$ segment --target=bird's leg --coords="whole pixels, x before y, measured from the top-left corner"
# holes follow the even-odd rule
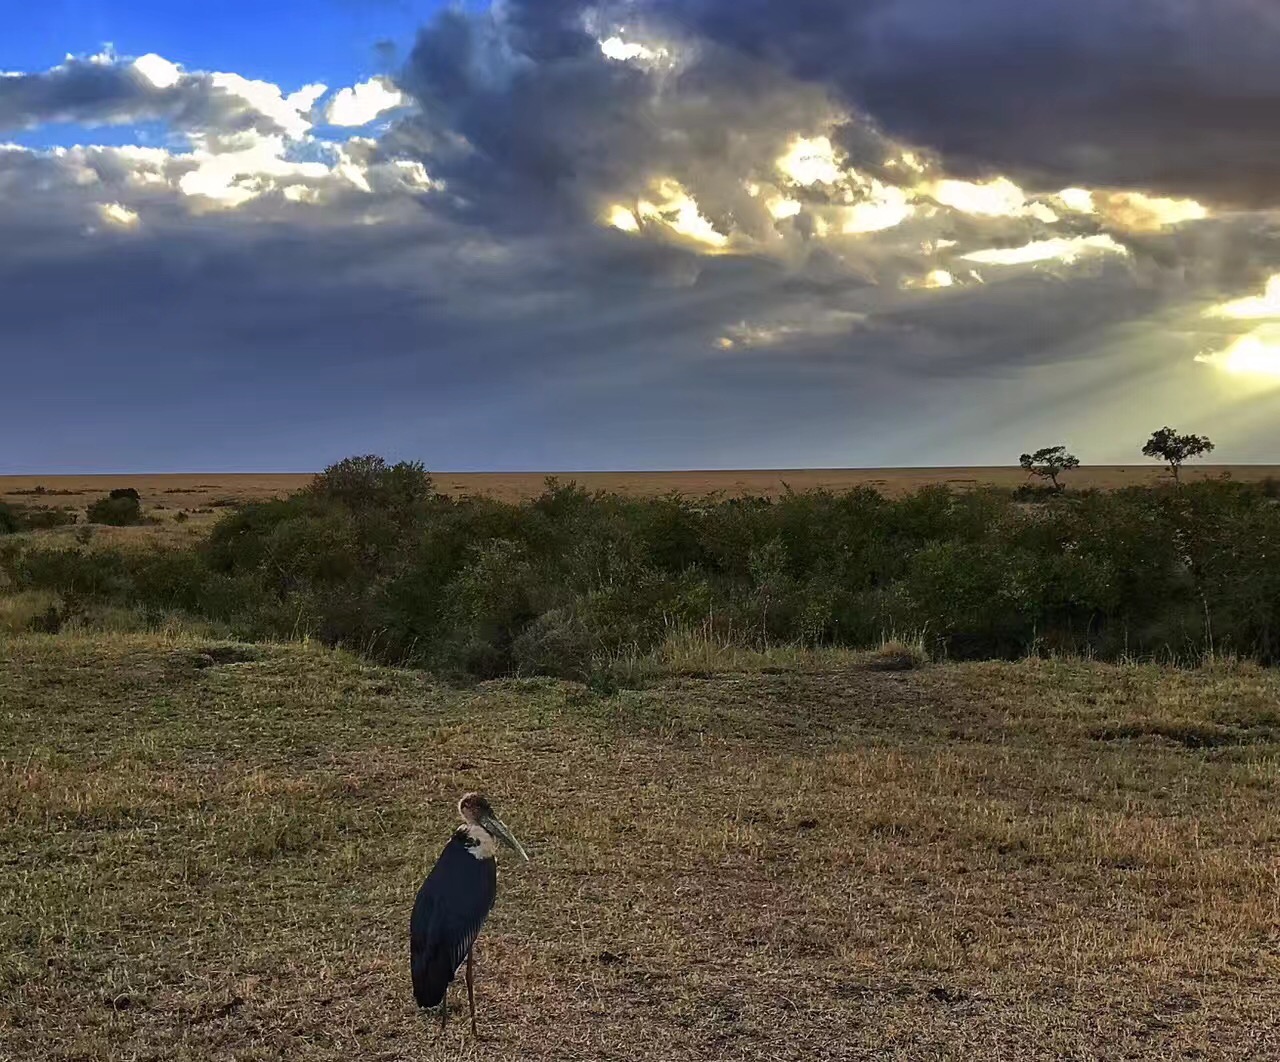
[[[474,947],[468,952],[466,970],[466,985],[468,993],[471,1027],[473,1035],[478,1038],[479,1034],[476,1023],[476,1014],[474,996],[474,982],[473,965]]]
[[[440,1028],[442,1034],[446,1028],[447,1024],[448,1005],[447,986],[440,1004]]]

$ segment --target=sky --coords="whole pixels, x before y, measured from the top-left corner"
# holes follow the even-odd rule
[[[1086,463],[1137,463],[1146,436],[1163,425],[1211,436],[1217,462],[1280,462],[1280,10],[1273,0],[708,0],[307,1],[49,0],[0,10],[0,473],[312,470],[355,452],[421,460],[437,471],[929,466],[1015,463],[1020,452],[1064,443]]]

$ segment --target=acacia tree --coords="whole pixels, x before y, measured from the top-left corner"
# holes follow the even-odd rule
[[[1020,466],[1031,475],[1050,480],[1055,490],[1059,492],[1063,489],[1057,477],[1062,473],[1078,468],[1080,463],[1077,457],[1067,451],[1065,446],[1058,446],[1042,448],[1032,453],[1023,453],[1020,458]]]
[[[1206,437],[1189,434],[1179,434],[1170,427],[1166,426],[1152,434],[1142,449],[1143,455],[1163,461],[1169,466],[1175,484],[1180,484],[1180,469],[1184,461],[1211,452],[1215,445]]]

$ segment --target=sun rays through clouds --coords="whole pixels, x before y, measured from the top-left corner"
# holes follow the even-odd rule
[[[1280,378],[1280,141],[1269,118],[1280,99],[1280,27],[1249,0],[1142,1],[1123,17],[1102,0],[1046,0],[1033,17],[1013,0],[977,0],[964,18],[942,0],[776,5],[700,0],[599,3],[510,1],[442,8],[378,62],[338,77],[302,63],[273,79],[263,64],[198,63],[157,43],[123,55],[108,47],[0,76],[0,313],[33,385],[44,379],[40,352],[103,348],[103,358],[158,365],[245,367],[263,389],[315,373],[370,409],[447,399],[449,416],[413,430],[450,453],[464,436],[494,438],[491,462],[528,452],[512,441],[520,432],[546,442],[545,463],[570,465],[603,425],[622,454],[639,445],[653,462],[697,463],[742,447],[806,447],[789,461],[855,460],[893,438],[907,460],[928,463],[953,425],[1000,422],[1006,393],[1055,425],[1072,416],[1062,378],[1087,379],[1095,396],[1141,384],[1167,406],[1255,393],[1252,383]],[[673,393],[699,411],[695,429],[667,430]],[[992,460],[1003,446],[998,427],[974,437],[972,460]],[[1099,459],[1127,444],[1127,433],[1098,426]],[[931,431],[905,432],[902,411],[926,411]],[[992,63],[991,55],[1040,57],[1033,63]]]

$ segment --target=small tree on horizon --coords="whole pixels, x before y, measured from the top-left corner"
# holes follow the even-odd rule
[[[1064,445],[1042,448],[1032,453],[1023,453],[1020,458],[1020,466],[1031,475],[1050,480],[1055,491],[1061,492],[1063,488],[1058,479],[1061,473],[1078,468],[1080,463],[1076,456],[1068,452]]]
[[[1144,455],[1165,462],[1169,467],[1176,486],[1180,484],[1180,469],[1185,460],[1201,456],[1214,450],[1214,444],[1206,437],[1189,434],[1179,434],[1173,428],[1166,426],[1152,434],[1141,450]]]

